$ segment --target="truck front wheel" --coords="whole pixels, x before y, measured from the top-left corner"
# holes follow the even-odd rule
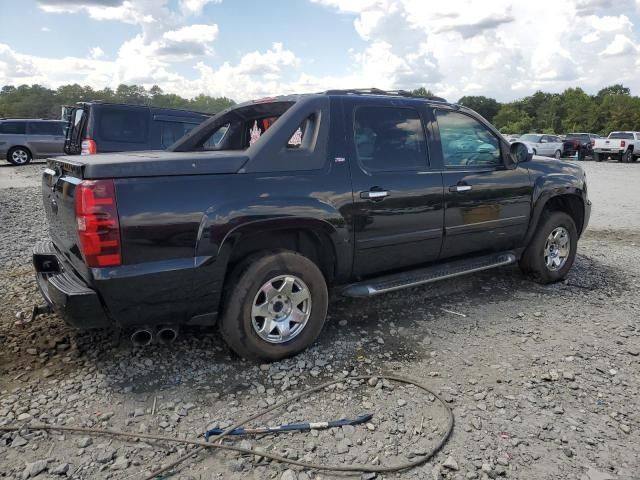
[[[536,282],[544,284],[556,282],[565,278],[574,263],[577,246],[577,229],[574,221],[567,213],[556,211],[545,213],[532,240],[522,256],[520,263],[521,270],[530,275]]]
[[[316,340],[324,326],[328,305],[328,292],[326,283],[321,271],[311,260],[298,253],[289,251],[280,251],[260,254],[247,258],[236,267],[228,280],[229,284],[220,325],[221,335],[233,351],[242,357],[259,361],[274,361],[295,355],[306,348]]]

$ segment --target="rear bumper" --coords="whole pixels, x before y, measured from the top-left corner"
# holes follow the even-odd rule
[[[36,277],[39,288],[45,300],[52,309],[61,315],[70,326],[81,329],[94,328],[102,328],[112,326],[113,322],[109,319],[97,293],[87,286],[85,282],[66,266],[50,241],[36,243],[33,252],[33,262],[36,273]]]

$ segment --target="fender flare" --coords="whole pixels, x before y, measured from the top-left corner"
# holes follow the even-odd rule
[[[525,248],[528,246],[536,231],[542,214],[550,200],[561,196],[570,195],[574,196],[582,202],[584,207],[585,197],[584,190],[575,184],[575,178],[573,184],[556,185],[552,188],[547,188],[539,182],[535,185],[534,190],[532,212],[527,231],[523,243]]]

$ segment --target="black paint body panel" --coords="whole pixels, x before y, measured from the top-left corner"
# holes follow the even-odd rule
[[[249,238],[259,250],[261,235],[285,230],[314,232],[328,239],[335,258],[333,282],[339,284],[374,275],[481,252],[525,248],[548,200],[557,195],[574,195],[583,202],[587,222],[589,208],[583,171],[573,164],[540,158],[518,166],[511,165],[507,154],[503,166],[493,169],[448,170],[443,167],[441,146],[432,103],[423,99],[374,96],[314,95],[300,97],[264,134],[264,139],[243,151],[197,152],[149,152],[52,159],[43,178],[43,197],[55,247],[65,266],[94,290],[109,321],[122,326],[184,323],[215,320],[234,247]],[[354,109],[360,104],[402,106],[419,111],[429,148],[424,168],[414,172],[368,173],[354,158],[352,121]],[[73,213],[73,191],[81,179],[114,178],[119,216],[123,263],[119,267],[87,269],[78,248]],[[310,114],[318,121],[314,149],[289,151],[273,146],[286,141],[298,125]],[[378,188],[385,189],[390,195],[382,200],[362,199],[360,193]],[[476,113],[464,110],[496,133],[506,153],[510,145]],[[448,187],[462,182],[474,187],[470,192],[452,193]],[[215,123],[216,116],[199,128]],[[188,135],[195,139],[197,129]]]

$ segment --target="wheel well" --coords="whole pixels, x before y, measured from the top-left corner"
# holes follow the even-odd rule
[[[566,213],[572,217],[575,223],[578,233],[582,232],[584,220],[584,207],[583,200],[576,195],[570,194],[560,195],[552,198],[545,204],[544,211],[550,212],[555,211],[560,211]]]
[[[335,276],[336,256],[332,241],[326,233],[313,230],[285,229],[275,231],[259,232],[243,235],[233,247],[227,269],[227,274],[231,272],[237,263],[252,254],[268,250],[288,250],[298,252],[313,261],[321,270],[328,284],[330,284]]]
[[[33,155],[31,151],[28,147],[21,145],[13,145],[7,152],[7,160],[10,156],[11,152],[17,148],[21,148],[27,151],[32,158],[33,156]]]

